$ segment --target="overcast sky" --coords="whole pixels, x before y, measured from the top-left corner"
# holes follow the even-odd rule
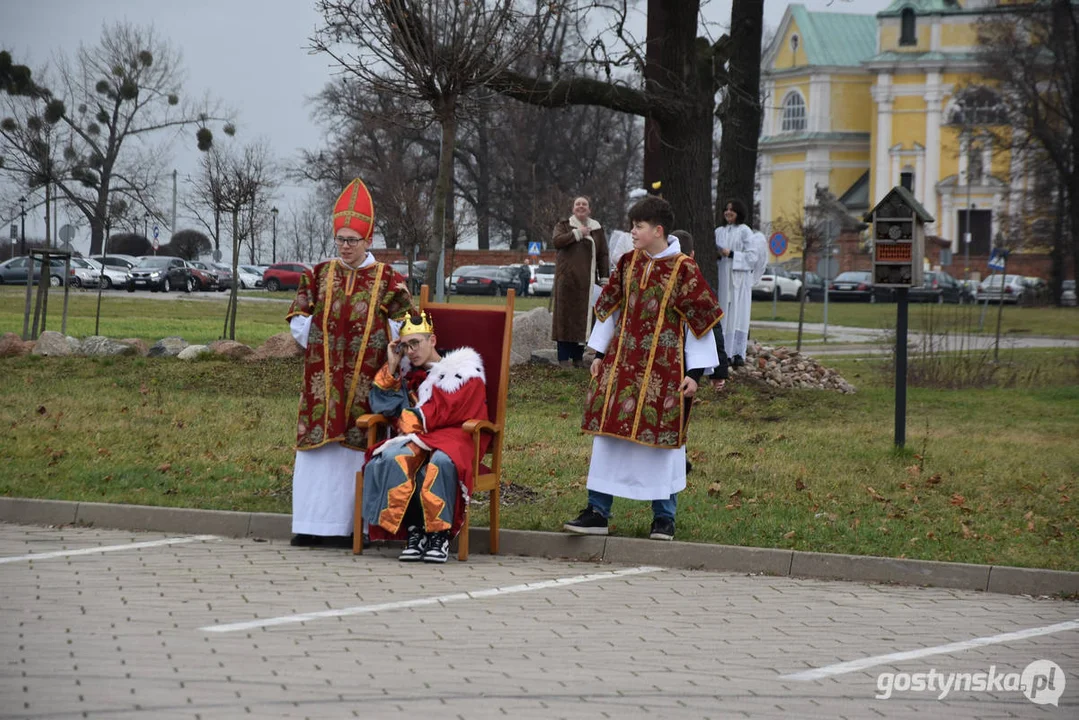
[[[334,75],[328,58],[307,53],[308,38],[320,20],[312,2],[303,0],[180,0],[173,2],[154,0],[0,0],[0,48],[11,51],[17,62],[39,68],[58,53],[71,53],[81,44],[93,45],[99,38],[103,24],[122,20],[152,26],[182,52],[186,73],[185,94],[194,98],[208,91],[236,110],[237,139],[267,139],[280,161],[294,160],[302,148],[316,148],[320,142],[320,130],[310,118],[310,100]],[[802,4],[813,10],[873,13],[888,5],[891,0],[806,0]],[[181,180],[194,171],[198,156],[191,134],[184,133],[171,147]],[[710,35],[719,36],[730,22],[730,0],[710,0],[703,11]],[[765,0],[765,25],[773,29],[779,25],[788,2]],[[303,187],[289,186],[281,189],[277,204],[283,208],[300,203],[307,192]],[[85,221],[73,216],[70,221],[80,224],[75,248],[86,251],[89,234]],[[45,231],[42,222],[27,215],[27,234],[39,236]],[[638,15],[641,35],[644,26],[642,1]],[[10,218],[11,208],[0,208],[0,218]],[[162,241],[168,240],[164,228]]]

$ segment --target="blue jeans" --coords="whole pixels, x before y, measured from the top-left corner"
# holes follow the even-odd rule
[[[606,518],[610,518],[614,496],[588,489],[588,504],[592,507],[601,515]],[[651,501],[654,518],[660,518],[674,520],[677,506],[677,493],[671,495],[669,499],[659,499]]]
[[[584,346],[580,343],[568,341],[557,341],[557,358],[559,362],[570,360],[573,361],[579,361],[583,358]]]

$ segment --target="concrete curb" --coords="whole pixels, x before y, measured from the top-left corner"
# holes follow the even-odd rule
[[[659,542],[646,539],[577,535],[553,532],[501,530],[500,537],[502,554],[636,565],[644,564],[688,569],[863,582],[893,583],[1025,595],[1079,594],[1079,572],[794,551],[788,550],[679,542]],[[284,540],[291,538],[291,516],[283,514],[238,512],[0,497],[0,522],[36,525],[79,525],[118,529]],[[488,528],[473,528],[470,535],[471,552],[484,554],[489,548]]]

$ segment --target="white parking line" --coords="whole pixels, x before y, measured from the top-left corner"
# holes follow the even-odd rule
[[[1052,625],[1017,631],[926,648],[869,657],[781,676],[782,680],[810,681],[867,669],[873,667],[890,663],[941,654],[950,654],[984,646],[1022,640],[1034,637],[1079,629],[1079,620],[1073,620]]]
[[[206,626],[198,629],[206,632],[225,633],[303,622],[318,619],[350,616],[463,601],[517,593],[535,591],[646,573],[659,572],[664,568],[646,566],[621,570],[576,576],[551,580],[431,597],[307,613],[228,624]]]
[[[70,550],[36,553],[18,556],[0,557],[0,564],[24,561],[34,561],[54,558],[93,554],[116,551],[139,549],[203,541],[217,539],[215,535],[199,535],[175,538],[168,538],[160,540],[109,546],[103,546]]]

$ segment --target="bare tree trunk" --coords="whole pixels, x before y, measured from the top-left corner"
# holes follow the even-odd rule
[[[803,288],[799,298],[799,308],[798,331],[797,337],[796,350],[800,352],[802,343],[804,317],[806,301],[809,294],[805,283],[807,268],[807,261],[809,253],[809,248],[804,246],[801,261],[801,277],[803,281]]]
[[[478,247],[481,251],[490,249],[491,204],[491,160],[488,139],[488,116],[486,111],[481,111],[477,125],[477,152],[476,215],[478,243]]]
[[[437,287],[438,267],[440,258],[444,256],[443,240],[446,236],[447,204],[452,202],[451,188],[453,159],[456,137],[457,120],[452,107],[443,112],[441,123],[442,135],[442,145],[439,163],[439,172],[435,192],[434,212],[431,237],[428,242],[428,264],[426,270],[426,281],[430,288]]]
[[[227,318],[228,330],[227,335],[229,340],[235,340],[235,329],[237,312],[238,292],[238,268],[240,255],[239,232],[239,208],[235,208],[232,213],[233,219],[233,240],[232,263],[232,286],[230,290],[230,298]]]
[[[760,92],[760,57],[763,21],[763,4],[757,0],[733,0],[731,21],[731,36],[732,42],[726,111],[723,118],[715,212],[715,224],[719,226],[727,200],[733,196],[745,201],[748,213],[745,224],[756,227],[754,215],[754,194],[758,144],[761,121]]]

